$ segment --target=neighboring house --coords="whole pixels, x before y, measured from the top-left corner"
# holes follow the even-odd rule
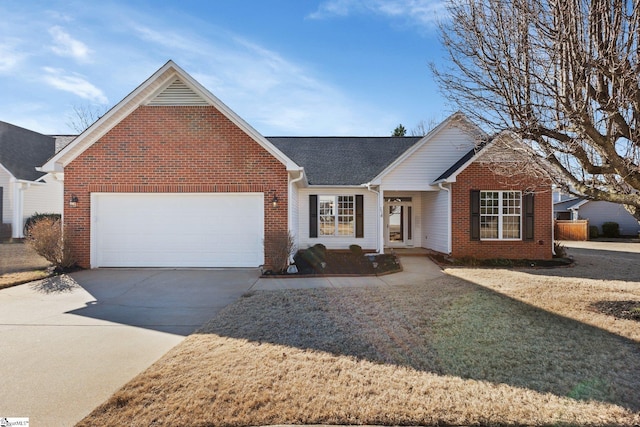
[[[7,123],[0,121],[0,224],[9,224],[11,229],[11,238],[23,238],[24,221],[35,213],[62,213],[63,203],[63,183],[57,179],[55,175],[35,170],[55,154],[56,138],[35,132]]]
[[[493,142],[478,150],[475,143],[486,136],[462,114],[454,114],[424,137],[393,138],[305,137],[264,137],[171,60],[45,164],[43,170],[64,175],[64,221],[72,236],[72,245],[83,267],[155,266],[188,267],[252,267],[271,263],[270,254],[280,235],[290,232],[298,249],[321,243],[328,248],[345,249],[356,243],[366,250],[383,252],[389,248],[422,247],[459,257],[465,256],[544,259],[552,256],[552,205],[549,183],[537,182],[523,175],[511,180],[493,173],[487,153],[494,149]]]
[[[637,236],[640,232],[640,224],[622,205],[605,201],[594,201],[581,198],[556,194],[554,196],[554,214],[556,219],[563,220],[573,220],[584,219],[588,220],[590,226],[597,226],[600,233],[602,233],[602,224],[606,222],[615,222],[619,224],[620,235],[629,236]]]

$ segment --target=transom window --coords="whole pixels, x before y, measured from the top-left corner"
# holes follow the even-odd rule
[[[354,196],[318,196],[318,208],[319,234],[323,236],[353,236],[355,228],[355,209]]]
[[[521,238],[521,192],[515,191],[480,191],[480,239],[511,239],[513,240]]]

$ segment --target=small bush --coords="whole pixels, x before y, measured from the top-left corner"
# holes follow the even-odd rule
[[[566,251],[565,246],[558,242],[554,242],[554,258],[565,258],[566,256]]]
[[[602,228],[603,236],[609,238],[616,238],[620,236],[619,228],[619,224],[616,222],[606,222],[602,224]]]
[[[324,260],[326,253],[327,250],[325,245],[318,243],[319,244],[315,244],[311,249],[313,249],[314,252]]]
[[[357,244],[353,244],[349,246],[349,249],[352,254],[359,257],[364,255],[362,248],[358,245]]]
[[[51,213],[36,213],[26,219],[23,231],[24,237],[28,237],[30,232],[31,226],[35,223],[43,219],[50,219],[54,221],[58,221],[61,220],[61,214]]]
[[[590,239],[594,239],[599,237],[599,230],[597,226],[593,225],[592,225],[590,226],[589,227],[589,237]]]
[[[27,240],[28,244],[41,256],[51,263],[55,268],[56,271],[61,272],[67,271],[75,267],[77,261],[71,251],[70,245],[64,243],[70,241],[69,234],[66,230],[63,232],[60,220],[45,217],[31,223]]]
[[[326,258],[327,254],[326,247],[321,244],[317,244],[307,249],[298,251],[294,257],[294,261],[297,267],[299,272],[307,274],[314,272],[323,271],[326,266]]]

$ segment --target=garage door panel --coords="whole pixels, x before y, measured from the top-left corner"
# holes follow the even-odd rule
[[[263,263],[264,209],[262,193],[155,194],[132,194],[100,193],[92,195],[92,266],[111,267],[255,267]]]

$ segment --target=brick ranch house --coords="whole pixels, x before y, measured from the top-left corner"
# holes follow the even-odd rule
[[[493,142],[478,148],[477,141],[487,137],[460,112],[451,116],[423,137],[277,137],[265,138],[171,60],[41,167],[41,171],[64,176],[64,225],[72,235],[72,245],[82,267],[254,267],[271,262],[269,254],[275,236],[290,232],[298,249],[321,243],[330,249],[345,249],[356,243],[366,250],[382,252],[390,248],[421,247],[458,257],[549,259],[553,253],[551,184],[524,175],[509,180],[494,173],[489,156]]]

